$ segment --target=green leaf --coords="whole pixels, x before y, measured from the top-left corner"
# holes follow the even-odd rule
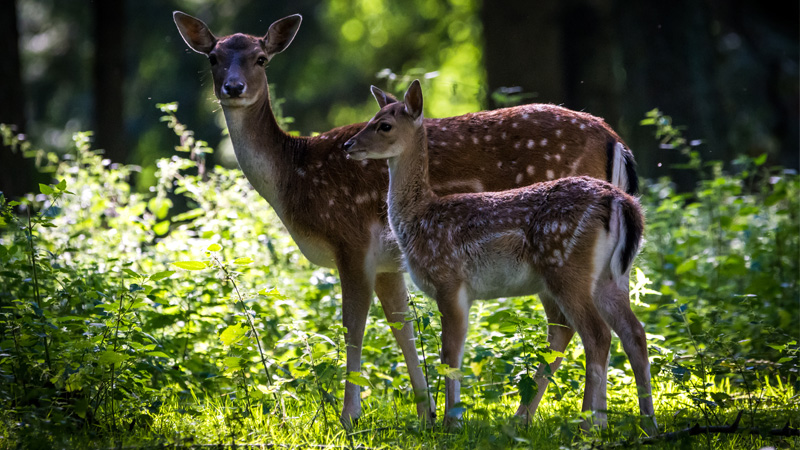
[[[346,381],[359,386],[366,387],[370,386],[369,380],[363,376],[360,372],[348,372],[347,376],[345,377]]]
[[[388,325],[393,328],[399,330],[400,330],[403,328],[404,324],[404,322],[400,321],[396,322],[388,322]]]
[[[208,246],[207,250],[211,252],[217,252],[221,250],[222,250],[222,248],[219,244],[215,243],[212,243],[212,244]]]
[[[163,352],[159,351],[154,351],[150,352],[145,353],[150,356],[161,357],[166,358],[170,358],[170,356]]]
[[[172,219],[173,222],[177,222],[186,220],[190,220],[201,216],[204,214],[204,210],[201,208],[196,208],[194,209],[174,216]]]
[[[40,183],[39,185],[40,191],[42,194],[49,195],[53,194],[53,189],[48,185]]]
[[[278,288],[274,288],[269,291],[268,292],[265,288],[257,292],[259,295],[263,295],[273,299],[280,300],[285,300],[288,298],[287,297],[280,293],[277,289]]]
[[[764,164],[766,161],[768,155],[765,153],[752,160],[756,166],[760,166]]]
[[[452,379],[461,379],[463,376],[459,369],[453,368],[448,365],[443,363],[436,366],[436,370],[438,374]]]
[[[173,206],[172,201],[168,198],[162,198],[156,197],[148,201],[148,209],[159,219],[163,219],[168,215],[169,209]]]
[[[60,191],[64,191],[67,185],[66,186],[66,181],[65,179],[61,179],[61,180],[56,186],[56,188]]]
[[[697,259],[690,259],[685,261],[678,266],[675,271],[676,274],[679,275],[692,270],[696,269],[697,265]]]
[[[174,262],[171,264],[181,269],[190,270],[202,270],[207,267],[205,263],[200,261],[181,261],[179,262]]]
[[[125,361],[131,357],[128,355],[109,350],[105,351],[101,352],[98,361],[101,365],[106,365],[119,364]]]
[[[170,222],[168,220],[164,220],[155,224],[153,227],[153,231],[158,235],[160,236],[166,234],[169,230],[169,226]]]
[[[223,361],[224,365],[229,369],[236,369],[241,367],[242,358],[236,357],[225,357]]]
[[[130,269],[124,267],[123,272],[126,274],[132,277],[137,278],[142,278],[142,276],[136,272]]]
[[[245,335],[247,331],[247,326],[243,324],[235,324],[226,328],[220,335],[220,339],[224,345],[229,346],[241,340]]]
[[[526,374],[522,376],[518,384],[518,388],[520,393],[522,403],[526,404],[531,402],[538,391],[538,387],[533,378]]]
[[[243,257],[235,259],[233,263],[237,265],[246,265],[250,264],[254,262],[252,258],[248,257]]]
[[[169,277],[175,273],[175,271],[167,270],[163,271],[161,271],[154,274],[148,278],[152,281],[159,281]]]
[[[553,350],[550,350],[542,355],[545,360],[547,364],[553,363],[558,357],[564,357],[565,355],[564,353]]]

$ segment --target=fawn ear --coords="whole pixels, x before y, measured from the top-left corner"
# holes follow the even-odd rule
[[[423,98],[420,84],[418,80],[414,80],[409,87],[405,94],[404,100],[405,106],[405,111],[416,121],[421,121],[422,117],[423,103]]]
[[[397,102],[397,99],[393,96],[383,91],[376,86],[372,85],[370,88],[373,95],[376,100],[381,108],[389,104]]]
[[[290,45],[299,29],[303,17],[299,14],[295,14],[278,20],[271,24],[267,33],[263,38],[264,48],[267,54],[267,58],[270,59],[275,55],[285,50]]]
[[[198,19],[182,12],[178,11],[173,11],[173,17],[174,21],[183,39],[190,48],[198,53],[207,54],[213,49],[217,41],[205,23]]]

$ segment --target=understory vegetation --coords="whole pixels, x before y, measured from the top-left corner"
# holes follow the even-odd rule
[[[463,377],[464,426],[456,432],[419,426],[406,368],[387,321],[377,304],[373,304],[365,337],[362,373],[345,373],[339,286],[336,271],[313,266],[302,256],[270,207],[250,186],[240,171],[205,166],[204,154],[212,151],[177,120],[175,103],[160,106],[179,143],[174,157],[158,161],[156,183],[145,194],[131,190],[140,168],[111,164],[91,148],[91,133],[76,133],[73,146],[56,155],[36,150],[4,128],[3,141],[32,158],[53,181],[19,201],[0,201],[0,448],[188,448],[201,445],[271,444],[283,448],[589,448],[646,445],[658,448],[796,448],[800,443],[799,329],[800,307],[800,176],[795,172],[765,165],[766,157],[741,157],[730,167],[700,158],[701,144],[687,141],[662,112],[651,111],[641,125],[652,127],[663,148],[685,154],[685,167],[699,181],[692,192],[677,192],[670,179],[644,180],[641,201],[647,213],[646,242],[631,279],[633,308],[648,333],[657,419],[663,436],[647,438],[640,430],[634,378],[618,340],[612,342],[609,373],[609,428],[584,435],[578,429],[584,381],[583,352],[578,338],[574,339],[530,427],[512,421],[520,392],[529,396],[536,364],[556,357],[547,347],[545,312],[536,298],[512,298],[481,302],[473,307],[463,367],[459,374],[439,365],[439,316],[434,304],[409,287],[418,347],[425,360],[428,382],[442,417],[444,375]],[[344,431],[338,420],[345,379],[363,386],[363,414],[353,431]]]

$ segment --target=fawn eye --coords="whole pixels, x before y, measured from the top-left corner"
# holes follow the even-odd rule
[[[391,130],[392,129],[392,125],[384,122],[384,123],[379,124],[378,129],[380,131],[387,132]]]
[[[264,66],[266,62],[266,58],[263,56],[261,56],[257,59],[256,64],[260,66]]]
[[[218,61],[216,56],[212,54],[208,56],[209,61],[212,66],[217,64]]]

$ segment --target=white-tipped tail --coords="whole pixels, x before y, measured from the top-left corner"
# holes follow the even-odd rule
[[[625,263],[623,256],[627,239],[627,230],[622,211],[622,205],[618,200],[614,200],[612,204],[610,219],[609,224],[610,237],[615,240],[614,248],[610,262],[612,275],[614,279],[618,279],[627,272],[628,268]]]
[[[628,173],[626,167],[626,161],[625,154],[626,150],[623,144],[618,142],[614,146],[612,172],[610,182],[624,191],[628,193],[629,186]]]

